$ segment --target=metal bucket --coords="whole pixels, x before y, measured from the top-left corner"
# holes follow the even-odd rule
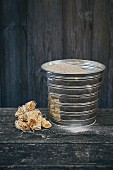
[[[99,93],[100,91],[102,79],[102,75],[105,68],[106,67],[102,64],[97,62],[87,60],[71,59],[68,59],[64,60],[59,60],[48,62],[42,65],[41,68],[46,72],[48,91],[48,98],[49,112],[50,120],[57,124],[62,125],[68,125],[81,126],[93,124],[96,120],[96,110],[98,106]],[[64,74],[55,72],[48,69],[48,66],[53,65],[60,64],[62,63],[66,63],[79,66],[81,68],[85,70],[85,74],[67,74],[69,73]]]

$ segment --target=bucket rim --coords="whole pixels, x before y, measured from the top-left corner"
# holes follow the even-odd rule
[[[105,70],[106,66],[103,64],[99,62],[90,60],[76,59],[63,59],[61,60],[55,60],[44,63],[41,65],[41,69],[50,74],[59,75],[64,75],[62,76],[66,75],[69,76],[69,75],[73,76],[71,75],[75,75],[78,76],[76,75],[82,76],[87,75],[91,75],[103,72]],[[86,63],[88,67],[88,63],[90,66],[91,64],[95,66],[95,68],[99,68],[95,71],[95,70],[91,72],[87,72],[80,74],[82,73],[71,73],[73,74],[69,73],[61,73],[52,71],[49,69],[47,69],[47,66],[53,65],[53,64],[55,65],[61,63],[74,63],[72,64],[76,63],[74,64],[79,65],[81,63],[83,67]],[[79,64],[77,64],[78,62]]]

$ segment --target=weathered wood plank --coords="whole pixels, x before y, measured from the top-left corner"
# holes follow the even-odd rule
[[[26,14],[26,2],[28,1],[19,0],[21,1],[9,0],[3,0],[2,2],[1,31],[1,61],[2,65],[1,72],[2,100],[2,107],[6,106],[8,107],[13,106],[17,106],[21,104],[21,102],[24,102],[27,94],[27,88],[26,81],[27,83],[26,74],[27,71],[25,66],[26,64],[26,39],[25,35],[26,21],[25,22]]]
[[[107,5],[109,9],[108,12],[108,17],[109,33],[109,47],[110,45],[109,49],[109,53],[108,64],[108,84],[107,89],[108,87],[107,95],[108,93],[107,102],[107,107],[112,108],[113,106],[113,1],[111,0],[109,1],[107,1]]]
[[[101,166],[102,165],[112,165],[113,167],[113,160],[112,162],[113,154],[113,144],[110,145],[106,144],[59,144],[34,144],[30,143],[32,144],[7,144],[0,144],[0,152],[1,156],[0,163],[1,167],[3,165],[7,166],[12,165],[38,165],[47,165],[52,166],[57,165],[55,166],[63,165],[67,165],[86,164],[97,164]]]
[[[35,132],[23,132],[16,129],[13,122],[13,124],[0,124],[0,143],[5,143],[3,144],[11,143],[15,144],[16,143],[54,143],[61,143],[63,144],[68,143],[66,144],[72,143],[74,144],[79,143],[83,144],[87,143],[94,144],[92,143],[101,144],[106,143],[110,144],[113,143],[113,128],[112,126],[106,127],[100,126],[102,127],[93,127],[85,128],[87,127],[81,128],[59,128],[54,126],[50,129],[42,129],[41,131]]]
[[[40,68],[42,63],[49,61],[62,58],[62,7],[62,1],[58,0],[52,0],[54,1],[46,0],[39,1],[33,0],[28,0],[28,6],[27,27],[27,38],[28,36],[27,42],[28,56],[27,54],[28,60],[28,85],[29,83],[28,92],[28,99],[32,99],[36,100],[38,106],[45,106],[44,96],[46,96],[47,92],[43,89],[45,88],[42,81],[41,70]]]
[[[20,64],[21,70],[20,74],[21,80],[21,91],[18,92],[21,93],[21,101],[19,101],[19,105],[23,105],[22,104],[27,102],[28,100],[28,85],[29,87],[28,80],[28,72],[27,57],[27,14],[28,0],[21,0],[20,3],[21,3],[20,14],[19,13],[20,17],[20,30],[19,34],[20,40],[20,59],[21,57]]]
[[[97,115],[97,124],[96,122],[93,126],[85,127],[75,127],[77,128],[57,126],[54,123],[53,126],[49,129],[43,129],[40,131],[34,133],[32,132],[22,132],[16,129],[14,124],[15,120],[15,118],[14,114],[16,109],[5,109],[1,108],[0,111],[1,118],[0,121],[0,143],[47,143],[70,143],[71,140],[71,143],[113,143],[113,110],[111,109],[107,110],[107,109],[100,110],[100,108]],[[47,110],[45,109],[39,109],[43,112],[42,113],[46,115],[47,114]]]
[[[1,106],[1,102],[2,98],[1,95],[2,91],[1,84],[1,72],[2,66],[1,53],[1,46],[2,42],[1,41],[1,37],[2,27],[1,22],[0,23],[0,108]],[[1,18],[2,14],[2,5],[0,5],[0,21],[1,21],[2,17]]]
[[[0,23],[0,108],[2,105],[1,104],[2,98],[2,94],[1,96],[2,90],[1,82],[2,83],[1,79],[2,73],[1,75],[2,70],[1,72],[2,68],[2,64],[1,51],[1,45],[2,43],[1,38],[2,26],[1,22]],[[0,21],[2,20],[2,3],[1,1],[0,10]]]
[[[64,58],[74,58],[87,59],[91,59],[92,51],[92,34],[93,16],[93,0],[69,0],[71,1],[65,0],[67,1],[63,1],[63,48]]]
[[[98,123],[90,127],[86,127],[75,129],[69,129],[59,126],[54,125],[49,129],[44,129],[40,131],[33,133],[27,132],[23,132],[23,133],[15,128],[14,123],[10,116],[14,114],[16,108],[12,109],[5,109],[1,108],[0,111],[1,115],[1,119],[7,115],[8,115],[11,122],[7,124],[5,120],[4,123],[0,123],[0,157],[3,159],[0,159],[0,169],[4,169],[8,168],[15,169],[46,169],[80,169],[80,170],[84,169],[88,170],[89,169],[113,169],[113,126],[107,126],[99,125]],[[106,110],[108,109],[104,109],[97,112],[100,117],[103,123],[106,118],[111,119],[113,111],[112,109]],[[48,111],[45,109],[40,109],[45,113]],[[113,120],[112,123],[113,125]]]
[[[18,0],[20,1],[12,0],[1,0],[0,11],[0,48],[0,61],[1,65],[0,70],[1,84],[0,82],[1,105],[3,107],[16,106],[20,105],[28,100],[32,99],[37,100],[38,106],[47,106],[47,93],[46,88],[43,81],[42,76],[40,69],[41,64],[47,61],[58,59],[67,58],[78,58],[94,60],[104,63],[106,65],[106,69],[100,98],[100,107],[113,107],[113,88],[112,84],[113,80],[113,56],[112,58],[113,50],[112,46],[113,36],[113,14],[112,10],[113,2],[112,0],[106,1],[108,0],[72,0],[68,1],[52,0],[41,1],[33,0]],[[46,99],[45,101],[44,96]]]
[[[112,97],[113,91],[112,87],[113,75],[112,76],[113,69],[113,62],[112,51],[113,51],[111,47],[112,41],[112,37],[113,31],[112,26],[113,28],[113,21],[112,23],[113,18],[112,9],[112,1],[102,0],[95,0],[94,6],[93,25],[93,35],[92,42],[93,40],[92,47],[92,60],[95,60],[100,62],[106,65],[106,70],[104,74],[104,80],[102,86],[101,94],[100,99],[100,107],[113,107],[113,95]]]
[[[13,170],[19,170],[23,169],[26,170],[31,169],[29,170],[33,169],[31,170],[38,170],[36,169],[41,170],[65,170],[63,169],[68,170],[76,170],[74,169],[79,170],[96,170],[94,169],[103,170],[107,170],[107,169],[111,170],[113,169],[113,165],[101,165],[89,163],[90,164],[81,164],[71,165],[73,164],[69,165],[59,165],[57,166],[53,165],[55,166],[49,165],[40,165],[42,166],[38,165],[11,165],[7,166],[3,165],[5,166],[0,166],[2,169],[2,170],[6,170],[6,168],[10,169],[11,168]]]

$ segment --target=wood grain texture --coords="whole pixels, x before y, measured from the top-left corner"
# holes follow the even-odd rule
[[[64,165],[88,164],[109,165],[113,165],[112,162],[113,144],[109,145],[103,144],[75,144],[49,144],[34,144],[30,143],[32,144],[13,144],[15,145],[9,144],[0,144],[1,155],[2,159],[1,158],[0,163],[1,167],[3,165],[8,166],[12,164],[12,163],[18,165],[20,164],[24,166],[25,165],[35,165],[46,166],[50,165],[52,166],[57,165],[55,166]]]
[[[60,165],[56,166],[46,165],[47,166],[41,165],[43,166],[34,165],[28,166],[30,165],[13,165],[5,166],[1,166],[2,170],[6,170],[6,168],[14,170],[21,170],[23,168],[25,170],[31,169],[32,170],[38,170],[36,169],[41,170],[65,170],[63,169],[68,170],[76,170],[74,169],[79,170],[91,170],[89,169],[96,170],[94,169],[103,170],[108,170],[106,169],[112,170],[113,168],[113,166],[111,165],[97,165],[92,163],[90,164],[84,164],[78,165],[80,164],[72,165]]]
[[[62,10],[61,1],[59,0],[52,0],[54,1],[46,0],[39,1],[33,0],[34,1],[29,0],[28,3],[28,7],[27,28],[27,33],[28,41],[27,39],[28,57],[28,85],[29,83],[28,92],[28,98],[30,99],[34,99],[37,101],[37,105],[39,106],[43,106],[45,93],[42,82],[41,68],[41,64],[45,62],[50,61],[54,59],[61,59],[62,57]]]
[[[108,76],[107,74],[108,78],[108,83],[107,87],[108,89],[107,94],[108,92],[107,97],[107,107],[111,107],[112,109],[113,105],[113,0],[108,1],[110,2],[107,1],[108,8],[109,14],[108,13],[108,18],[109,34],[108,32],[109,36],[109,50],[108,54],[109,52],[108,65]]]
[[[47,107],[47,88],[44,81],[40,66],[45,62],[58,59],[73,58],[87,59],[91,60],[98,61],[106,65],[106,69],[104,76],[100,98],[99,107],[108,108],[106,107],[113,108],[113,44],[113,0],[45,0],[18,0],[20,1],[12,0],[1,0],[0,11],[0,59],[1,66],[0,69],[0,74],[1,79],[0,88],[0,105],[3,107],[7,106],[8,107],[12,106],[16,107],[27,101],[32,99],[36,101],[38,107]]]
[[[26,15],[26,0],[24,2],[23,0],[17,1],[13,0],[9,1],[5,0],[6,1],[2,1],[2,16],[1,41],[1,64],[2,62],[1,72],[2,100],[2,107],[7,106],[17,106],[23,102],[25,102],[27,98],[27,86],[26,75],[27,71],[26,62],[26,42],[25,31],[26,25],[25,21]]]
[[[2,66],[1,59],[1,42],[2,44],[1,39],[1,35],[2,25],[0,21],[0,108],[1,106],[1,98],[2,100],[1,95],[2,90],[1,85],[1,81],[2,83],[1,78],[1,70]],[[0,20],[2,20],[2,16],[1,18],[2,14],[2,5],[0,5]]]
[[[67,1],[63,1],[63,7],[62,5],[63,13],[63,46],[64,58],[74,58],[87,59],[91,59],[92,51],[92,35],[93,17],[93,0],[70,0],[72,1],[65,0]]]
[[[61,170],[66,169],[72,169],[72,170],[76,169],[80,170],[99,169],[113,169],[113,113],[113,109],[99,109],[97,115],[97,123],[92,126],[85,127],[77,132],[75,127],[73,131],[67,130],[59,126],[54,125],[49,129],[42,130],[34,133],[28,132],[22,132],[18,130],[14,127],[14,114],[17,108],[0,108],[0,116],[1,114],[0,124],[0,169],[18,169],[16,170],[23,169],[34,169],[32,170],[40,169],[38,170],[59,169]],[[43,114],[47,114],[47,109],[40,109]]]
[[[113,134],[112,136],[113,128],[113,111],[112,109],[110,110],[105,109],[101,110],[99,109],[97,113],[97,119],[96,123],[92,126],[80,128],[63,128],[60,126],[56,126],[54,123],[51,129],[43,129],[34,133],[32,132],[22,132],[16,129],[14,123],[16,119],[14,114],[15,114],[16,109],[6,109],[2,108],[4,109],[0,109],[0,113],[1,117],[0,122],[0,143],[36,143],[38,140],[38,143],[54,143],[52,144],[59,143],[70,143],[71,140],[71,143],[75,144],[79,143],[102,144],[106,143],[109,144],[113,143]],[[47,109],[40,109],[43,114],[43,115],[47,115],[48,112]],[[76,137],[76,141],[75,139]]]
[[[106,69],[104,75],[103,88],[102,86],[101,94],[100,98],[101,98],[100,106],[102,107],[106,107],[110,106],[111,101],[109,99],[109,103],[107,100],[108,100],[108,90],[110,86],[108,79],[108,75],[109,65],[110,56],[109,51],[110,53],[110,49],[109,45],[110,45],[109,39],[110,41],[109,32],[109,21],[108,17],[109,13],[109,7],[110,7],[106,0],[103,1],[101,0],[100,1],[96,0],[94,4],[93,24],[93,37],[92,42],[93,40],[92,47],[92,60],[98,61],[106,65]]]

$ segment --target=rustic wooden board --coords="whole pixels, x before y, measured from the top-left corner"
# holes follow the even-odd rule
[[[113,143],[113,129],[111,126],[107,128],[105,127],[97,128],[99,127],[86,128],[79,130],[78,129],[74,130],[71,129],[69,132],[69,130],[59,129],[54,127],[54,126],[50,129],[52,130],[44,130],[42,129],[41,131],[33,133],[33,132],[22,132],[16,129],[15,129],[14,125],[12,126],[9,124],[1,125],[0,130],[0,143],[6,143],[4,144],[10,143],[14,143],[12,144],[19,143],[43,143],[41,144],[46,143],[50,144],[53,143],[67,143],[67,144],[71,143],[75,144],[79,143],[83,144],[85,143],[94,144],[102,144],[106,143],[110,144]]]
[[[20,1],[12,0],[1,0],[0,9],[0,67],[0,75],[1,79],[0,88],[0,98],[1,100],[0,105],[3,107],[8,106],[16,107],[29,100],[32,99],[36,100],[38,107],[47,107],[47,96],[46,87],[43,80],[40,67],[42,63],[49,61],[58,59],[73,58],[88,59],[97,61],[101,62],[106,65],[106,70],[104,75],[104,79],[100,97],[99,107],[105,108],[108,107],[113,107],[113,56],[113,46],[112,48],[113,40],[113,14],[112,10],[113,6],[113,0],[69,0],[71,1],[65,0],[40,0],[18,0]]]
[[[80,128],[62,128],[61,126],[57,126],[53,124],[52,128],[48,130],[49,129],[43,129],[40,131],[33,133],[35,132],[22,132],[16,129],[14,124],[15,120],[14,114],[16,109],[0,109],[0,113],[1,117],[0,122],[0,143],[37,143],[35,142],[42,143],[65,143],[63,142],[70,143],[80,143],[112,143],[113,141],[113,116],[113,112],[112,108],[111,110],[104,109],[106,110],[99,110],[97,114],[97,122],[92,126]],[[46,115],[47,111],[46,109],[41,109],[42,113]],[[76,141],[75,139],[76,137]]]
[[[26,2],[28,2],[23,0],[17,1],[13,0],[9,1],[5,0],[0,2],[2,6],[1,27],[1,64],[2,66],[0,71],[1,73],[1,86],[2,90],[1,95],[2,98],[1,103],[2,107],[7,106],[7,107],[14,106],[12,107],[17,106],[16,107],[21,104],[27,100],[27,68],[26,61],[27,63],[26,48]]]
[[[27,58],[28,62],[28,82],[29,86],[28,87],[28,99],[35,99],[37,102],[37,106],[43,106],[43,108],[45,104],[44,97],[46,97],[47,93],[44,88],[42,76],[41,71],[41,65],[45,62],[57,59],[61,59],[62,57],[62,5],[62,1],[58,0],[51,1],[49,0],[35,1],[37,0],[28,0],[28,7],[27,28],[27,44],[28,54]]]
[[[113,31],[112,26],[113,28],[112,22],[113,24],[113,15],[112,11],[113,1],[101,0],[96,0],[94,4],[94,8],[93,23],[93,29],[92,48],[92,60],[95,60],[101,62],[106,65],[106,69],[104,75],[104,79],[102,88],[101,93],[101,99],[100,106],[103,107],[113,107],[113,96],[112,98],[113,91],[113,87],[111,82],[113,82],[113,74],[112,76],[113,68],[113,62],[112,51],[113,51],[111,47],[112,41]]]
[[[71,1],[65,0],[67,1],[63,1],[63,7],[62,5],[63,15],[63,47],[64,57],[67,58],[76,58],[87,59],[91,59],[92,53],[92,42],[93,16],[93,7],[94,3],[93,0],[89,0],[85,1],[77,0],[76,1],[72,0]]]
[[[27,169],[38,170],[36,169],[41,170],[65,170],[63,169],[68,170],[76,170],[74,169],[79,170],[92,170],[90,169],[95,170],[95,169],[102,170],[108,170],[106,169],[112,170],[113,168],[113,166],[111,165],[98,165],[94,164],[96,165],[92,164],[83,164],[81,165],[78,164],[74,165],[62,165],[54,166],[48,165],[50,166],[45,165],[47,166],[42,165],[42,166],[33,165],[29,166],[25,165],[21,166],[23,165],[12,165],[7,167],[5,166],[1,166],[2,170],[6,170],[6,168],[14,170],[22,170],[20,169],[29,170]]]
[[[24,169],[34,169],[32,170],[39,169],[39,170],[46,169],[44,170],[53,169],[75,169],[82,170],[87,169],[85,170],[94,169],[113,169],[113,109],[99,109],[97,113],[97,122],[93,125],[88,127],[78,128],[64,128],[60,126],[53,125],[50,129],[43,129],[37,132],[22,132],[16,129],[14,125],[15,118],[14,114],[17,109],[15,108],[1,108],[0,111],[1,118],[0,121],[0,169],[17,169],[15,170]],[[44,115],[48,113],[47,109],[40,109]]]
[[[7,166],[12,165],[12,161],[14,165],[20,165],[18,164],[25,165],[41,165],[39,166],[46,165],[56,166],[63,165],[69,165],[84,164],[88,164],[109,165],[109,164],[113,166],[113,160],[112,162],[113,156],[113,144],[110,145],[106,144],[64,144],[66,143],[60,144],[38,144],[34,144],[30,143],[32,144],[0,144],[1,158],[0,163],[1,167],[3,165]]]

